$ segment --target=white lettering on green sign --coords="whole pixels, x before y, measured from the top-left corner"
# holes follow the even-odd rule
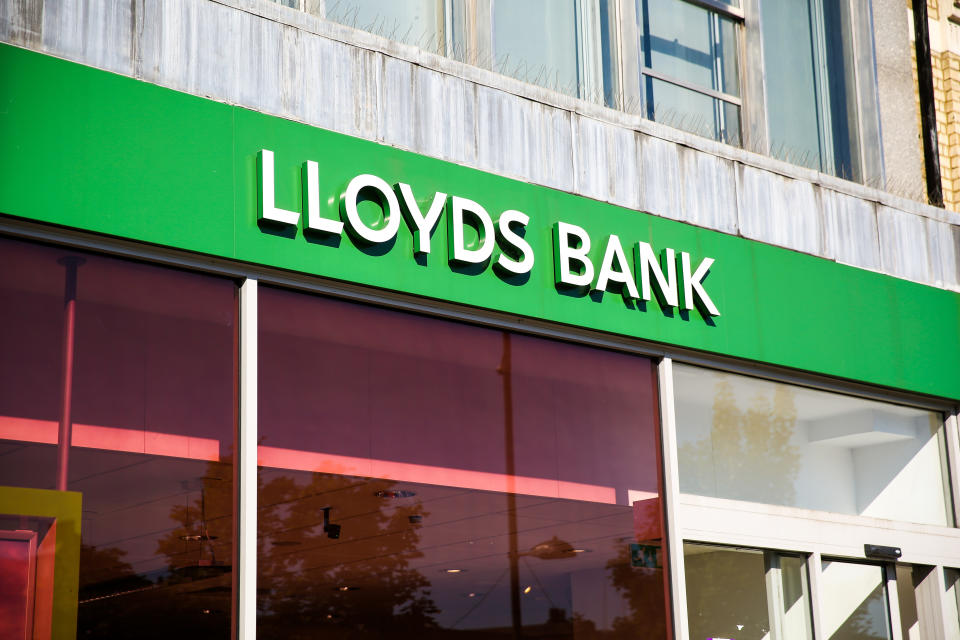
[[[480,265],[484,269],[492,260],[495,247],[502,249],[493,266],[504,275],[522,276],[529,273],[536,263],[533,248],[523,237],[531,218],[525,212],[509,209],[494,217],[479,203],[460,196],[439,192],[433,194],[429,208],[424,213],[409,184],[399,182],[392,185],[376,175],[360,174],[353,178],[339,197],[340,221],[321,216],[318,163],[308,160],[303,164],[301,177],[307,232],[340,236],[345,229],[355,242],[368,245],[388,243],[395,239],[402,218],[412,233],[414,255],[430,254],[432,235],[443,215],[447,222],[447,256],[450,264],[456,266]],[[633,267],[619,235],[611,234],[606,238],[599,263],[595,265],[591,256],[592,240],[586,229],[561,221],[553,226],[553,259],[556,288],[584,292],[617,292],[630,300],[657,301],[663,309],[698,310],[706,316],[720,316],[719,311],[704,287],[704,280],[715,260],[706,256],[694,267],[689,253],[664,247],[658,256],[649,242],[638,241],[632,247]],[[300,225],[301,212],[282,209],[275,205],[274,152],[264,149],[259,152],[257,165],[259,178],[258,220],[263,223],[288,227]],[[366,221],[360,216],[359,205],[362,200],[371,200],[379,206],[381,216],[375,221]]]

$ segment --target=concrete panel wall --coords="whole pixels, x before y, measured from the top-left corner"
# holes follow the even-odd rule
[[[858,185],[585,102],[345,27],[263,0],[0,0],[0,40],[191,93],[254,109],[561,190],[924,283],[960,290],[960,214],[938,209],[886,192]],[[904,159],[904,171],[918,169],[917,161],[894,149]],[[910,59],[882,62],[908,71]],[[899,134],[884,130],[885,149]],[[886,9],[888,0],[875,0],[874,7]]]

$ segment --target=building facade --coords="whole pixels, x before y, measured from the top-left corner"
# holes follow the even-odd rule
[[[0,635],[19,638],[233,637],[252,638],[476,637],[746,639],[960,639],[960,433],[960,213],[926,205],[910,16],[900,0],[573,0],[566,2],[311,0],[39,0],[0,3],[0,585]]]

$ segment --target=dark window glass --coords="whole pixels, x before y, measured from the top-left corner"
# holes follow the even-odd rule
[[[530,637],[617,637],[664,638],[666,631],[658,491],[657,416],[654,369],[649,359],[267,288],[260,292],[258,632],[262,638],[321,637],[491,637],[518,633]]]
[[[58,441],[64,404],[63,379],[65,356],[73,356],[72,384],[68,394],[73,445],[65,450],[68,472],[66,489],[82,494],[78,637],[117,638],[226,637],[230,630],[234,414],[234,338],[235,286],[229,281],[63,249],[0,238],[0,486],[56,489],[58,482]],[[72,305],[75,330],[72,341],[64,337]]]

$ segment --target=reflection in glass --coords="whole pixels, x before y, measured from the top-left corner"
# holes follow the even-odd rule
[[[765,580],[764,552],[757,550],[734,549],[715,546],[684,543],[684,557],[690,639],[733,638],[740,640],[761,640],[769,634],[771,628],[768,610],[768,598]]]
[[[699,135],[737,146],[741,145],[740,134],[740,108],[736,105],[651,77],[646,77],[644,81],[648,98],[647,107],[647,117],[658,122]]]
[[[651,362],[642,358],[262,287],[260,294],[260,347],[258,635],[282,639],[309,632],[329,637],[432,637],[511,635],[559,637],[665,637],[666,628],[657,462],[655,377]]]
[[[492,70],[526,82],[609,106],[615,107],[617,98],[615,43],[616,24],[614,8],[609,0],[527,0],[520,2],[494,0],[492,4]]]
[[[856,92],[850,9],[848,3],[813,0],[765,0],[762,6],[762,34],[764,53],[767,116],[771,154],[787,161],[819,170],[850,180],[861,180],[861,175]]]
[[[740,95],[737,55],[736,25],[733,21],[714,12],[683,0],[636,0],[637,27],[640,39],[641,78],[646,117],[687,131],[733,144],[740,144],[739,105],[695,90],[700,89],[721,93],[736,99]]]
[[[930,567],[904,565],[898,564],[895,569],[900,620],[901,632],[903,640],[920,640],[921,636],[916,587],[930,571]]]
[[[436,0],[327,0],[325,17],[329,20],[376,34],[391,40],[418,47],[431,52],[442,54],[442,8]]]
[[[936,413],[707,369],[675,365],[675,384],[680,485],[684,493],[946,526],[953,521],[949,514],[949,494],[944,485],[941,417]]]
[[[823,592],[820,600],[822,604],[821,618],[824,625],[826,637],[831,640],[888,640],[892,639],[883,567],[877,566],[824,560],[822,564],[821,587]]]
[[[776,552],[690,543],[684,543],[685,576],[687,595],[688,621],[691,639],[734,638],[741,640],[765,640],[772,635],[783,640],[811,640],[810,605],[805,559]]]
[[[780,555],[778,559],[780,564],[781,584],[783,605],[779,613],[783,616],[781,623],[784,640],[809,640],[813,637],[811,619],[811,610],[809,594],[806,559],[798,556]]]
[[[78,637],[112,638],[221,637],[229,633],[231,610],[232,495],[234,418],[233,359],[235,288],[230,281],[19,241],[0,238],[0,430],[0,485],[52,489],[56,487],[59,428],[62,415],[61,379],[65,352],[73,356],[70,423],[73,439],[62,447],[68,463],[67,489],[82,493]],[[75,334],[69,350],[64,350],[65,287],[67,266],[77,257],[75,300]]]

